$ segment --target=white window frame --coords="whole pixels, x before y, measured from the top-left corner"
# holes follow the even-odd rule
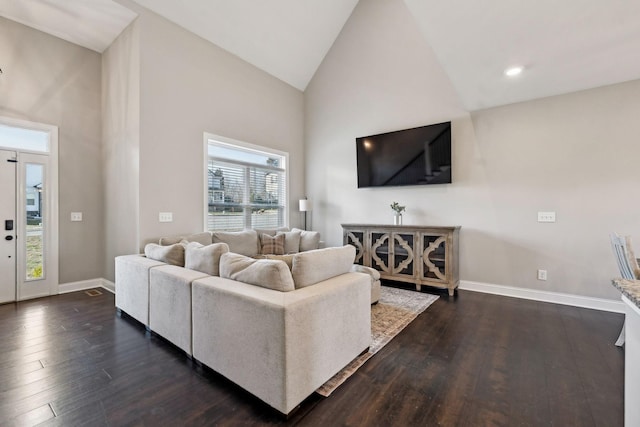
[[[287,152],[234,139],[206,132],[204,132],[203,141],[203,230],[208,232],[208,223],[209,205],[208,207],[209,193],[208,188],[209,184],[208,180],[209,146],[209,141],[211,140],[247,149],[280,156],[284,158],[285,182],[286,188],[283,197],[284,202],[283,213],[283,226],[289,227],[289,210],[290,206],[289,199],[290,184],[289,163],[289,153]]]

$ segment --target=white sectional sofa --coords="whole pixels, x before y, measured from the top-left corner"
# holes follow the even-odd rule
[[[372,275],[351,271],[355,252],[352,246],[312,250],[292,254],[289,259],[254,259],[229,251],[229,246],[245,251],[253,246],[235,239],[241,234],[226,236],[217,234],[218,244],[203,245],[209,241],[205,233],[194,236],[199,243],[185,243],[151,247],[146,253],[162,260],[154,260],[142,255],[124,255],[116,258],[116,307],[145,325],[148,329],[172,342],[188,355],[234,382],[282,413],[288,414],[307,397],[367,348],[371,341],[370,306],[372,295]],[[197,269],[181,267],[180,262]],[[227,237],[230,244],[223,242],[221,238]],[[164,239],[164,243],[172,243],[171,239]]]

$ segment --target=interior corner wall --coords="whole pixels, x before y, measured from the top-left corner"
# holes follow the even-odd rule
[[[613,231],[631,235],[640,246],[639,203],[635,197],[640,146],[636,141],[640,131],[640,80],[581,92],[500,107],[468,114],[463,109],[455,92],[402,0],[372,0],[359,3],[305,92],[305,141],[307,194],[314,199],[314,228],[321,232],[328,245],[342,244],[341,223],[392,223],[391,201],[407,206],[404,224],[461,225],[460,270],[461,280],[594,297],[618,299],[620,294],[609,283],[618,274],[607,234]],[[440,122],[452,119],[453,183],[445,185],[368,189],[357,189],[355,137]],[[556,223],[537,223],[537,211],[556,211]],[[548,281],[537,281],[536,270],[548,270]]]
[[[114,280],[114,258],[119,255],[139,253],[139,158],[140,136],[140,50],[138,21],[136,20],[127,27],[103,54],[102,64],[103,74],[102,82],[103,98],[103,161],[105,210],[104,237],[105,253],[105,279]]]
[[[140,73],[141,94],[140,117],[140,247],[163,236],[199,232],[204,228],[204,158],[203,133],[207,132],[289,153],[289,196],[291,225],[298,225],[301,218],[297,212],[297,200],[304,195],[303,106],[302,92],[269,75],[226,51],[147,10],[139,15],[141,64]],[[159,223],[158,212],[173,212],[173,222]]]
[[[0,115],[25,120],[58,126],[59,164],[59,282],[66,283],[103,277],[103,212],[101,140],[101,58],[100,54],[7,19],[0,17],[0,56],[3,73],[0,77]],[[70,211],[83,211],[83,221],[71,223]]]

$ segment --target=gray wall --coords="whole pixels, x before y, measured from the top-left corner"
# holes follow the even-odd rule
[[[103,209],[101,141],[101,55],[94,52],[9,20],[0,17],[0,56],[4,73],[0,77],[0,115],[59,126],[59,282],[65,283],[102,277],[104,273],[103,264]],[[70,222],[70,211],[83,211],[83,222]]]
[[[407,205],[405,224],[461,225],[461,280],[614,299],[620,296],[609,284],[612,277],[618,275],[608,239],[609,231],[631,234],[640,246],[640,225],[636,197],[640,145],[636,142],[640,131],[640,81],[638,81],[467,114],[402,0],[372,0],[359,3],[305,93],[306,182],[309,196],[315,199],[314,228],[320,231],[329,245],[341,244],[341,222],[392,223],[391,201]],[[386,189],[357,189],[355,137],[435,123],[446,120],[453,120],[453,184],[445,185]],[[557,211],[557,223],[538,224],[536,211]],[[548,282],[536,280],[536,269],[548,269]]]
[[[275,149],[290,152],[290,225],[299,226],[301,219],[297,212],[297,200],[304,195],[303,93],[159,16],[128,1],[118,1],[137,12],[138,18],[105,53],[103,62],[105,102],[104,125],[106,224],[106,279],[114,280],[113,259],[117,255],[137,252],[143,249],[145,243],[158,240],[161,236],[200,232],[204,226],[204,156],[203,133],[207,132]],[[161,212],[173,212],[173,223],[159,223],[157,214]]]
[[[141,61],[140,72],[141,96],[140,113],[140,243],[155,240],[160,236],[203,231],[204,223],[204,160],[203,131],[255,144],[290,152],[290,200],[293,219],[297,219],[297,200],[304,194],[303,113],[303,93],[210,43],[153,13],[143,10],[139,16]],[[173,212],[173,223],[159,223],[157,214],[161,212]]]
[[[121,254],[130,254],[139,252],[139,157],[140,135],[140,54],[138,21],[134,21],[103,54],[103,89],[103,170],[104,174],[105,220],[104,228],[105,232],[105,277],[114,280],[114,257]]]

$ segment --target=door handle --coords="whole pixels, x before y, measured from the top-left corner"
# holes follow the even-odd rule
[[[9,241],[13,240],[14,237],[10,235],[6,236],[5,235],[5,240]]]

